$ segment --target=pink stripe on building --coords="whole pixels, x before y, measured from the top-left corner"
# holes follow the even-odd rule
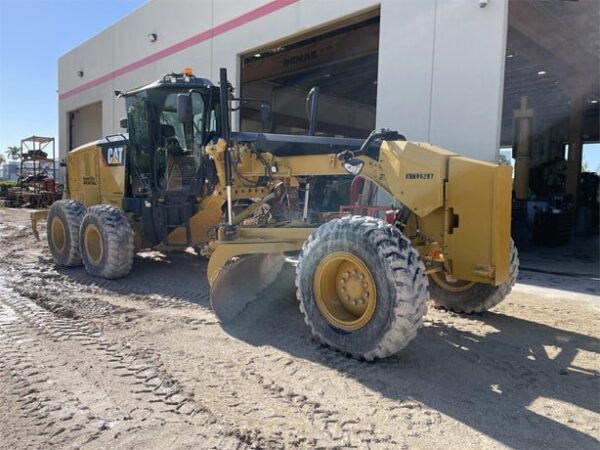
[[[59,95],[59,99],[62,100],[130,72],[203,42],[265,16],[286,7],[299,1],[300,0],[275,0],[271,2],[237,17],[193,36],[169,47],[97,78],[65,92]]]

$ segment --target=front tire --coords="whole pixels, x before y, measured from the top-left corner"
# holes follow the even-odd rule
[[[81,203],[74,200],[59,200],[52,204],[49,211],[47,221],[47,238],[50,251],[56,264],[65,267],[72,267],[82,265],[79,243],[79,232],[81,223],[85,213],[85,206]]]
[[[511,239],[511,249],[510,253],[511,263],[509,277],[504,283],[498,286],[494,286],[482,283],[468,282],[457,280],[448,281],[443,272],[435,273],[430,276],[430,290],[431,298],[437,307],[459,313],[464,313],[468,314],[484,312],[496,306],[506,298],[512,289],[518,277],[519,258],[517,249]]]
[[[316,229],[304,244],[299,260],[296,273],[297,295],[305,321],[313,333],[321,342],[356,358],[370,360],[387,357],[401,350],[414,338],[427,308],[428,290],[424,266],[417,251],[399,230],[381,220],[362,216],[355,216],[332,220]]]
[[[134,245],[133,229],[128,219],[120,208],[112,205],[95,205],[88,209],[81,224],[79,239],[82,259],[87,272],[91,275],[109,279],[113,279],[126,276],[130,271],[133,263]]]

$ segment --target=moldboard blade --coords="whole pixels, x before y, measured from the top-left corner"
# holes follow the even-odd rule
[[[225,324],[231,322],[246,308],[248,304],[258,299],[265,290],[274,283],[282,270],[285,262],[284,254],[253,254],[244,256],[222,268],[217,278],[211,287],[210,296],[211,305],[220,321]]]

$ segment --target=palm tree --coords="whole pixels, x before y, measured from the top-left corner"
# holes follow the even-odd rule
[[[4,155],[0,154],[0,164],[2,164],[6,162],[6,157],[5,159]]]
[[[21,152],[20,147],[16,146],[8,146],[6,151],[5,152],[9,160],[18,160]]]

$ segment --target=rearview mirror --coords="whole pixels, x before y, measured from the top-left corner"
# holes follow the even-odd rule
[[[270,132],[272,131],[272,112],[270,104],[260,104],[260,115],[263,131]]]
[[[120,124],[120,128],[125,129],[127,129],[128,125],[128,119],[126,118],[121,118],[119,124]]]
[[[187,94],[178,94],[177,99],[177,111],[178,121],[182,123],[191,123],[193,119],[192,110],[192,105],[190,96]]]

